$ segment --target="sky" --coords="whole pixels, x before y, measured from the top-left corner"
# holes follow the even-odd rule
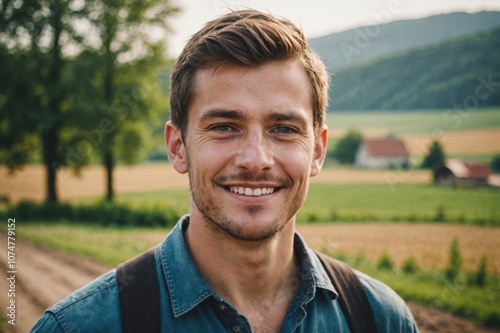
[[[171,0],[174,5],[181,8],[181,12],[170,20],[172,31],[169,37],[169,54],[174,57],[180,53],[186,41],[207,22],[225,13],[229,10],[251,8],[269,12],[274,15],[284,17],[301,26],[303,31],[307,38],[312,38],[326,35],[330,33],[342,31],[360,26],[377,24],[406,19],[420,18],[438,14],[463,11],[472,13],[484,10],[491,10],[500,11],[500,0],[287,0],[272,1],[256,0]]]

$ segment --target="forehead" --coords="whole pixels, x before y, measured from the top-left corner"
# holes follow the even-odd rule
[[[307,74],[299,61],[293,60],[276,61],[254,68],[243,67],[230,64],[213,64],[195,73],[194,88],[195,95],[189,111],[189,119],[193,120],[206,110],[217,108],[235,110],[252,113],[267,111],[301,110],[312,118],[311,88]]]

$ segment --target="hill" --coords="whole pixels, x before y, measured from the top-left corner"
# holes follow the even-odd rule
[[[342,70],[333,74],[330,95],[330,110],[404,109],[425,109],[429,108],[460,109],[465,108],[465,113],[478,107],[500,105],[500,27],[492,30],[469,36],[451,40],[435,45],[407,51],[403,53],[366,64]]]
[[[388,18],[378,14],[372,13],[374,25],[357,28],[309,40],[310,45],[322,58],[328,67],[336,70],[374,60],[378,58],[401,52],[409,49],[427,46],[448,40],[485,31],[500,26],[500,12],[483,12],[469,14],[464,12],[438,15],[421,19],[405,20],[387,23]]]

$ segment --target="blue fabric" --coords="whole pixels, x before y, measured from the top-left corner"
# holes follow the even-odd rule
[[[217,295],[201,274],[192,259],[182,234],[189,223],[189,216],[184,216],[162,243],[155,250],[155,256],[159,285],[162,332],[252,332],[247,319],[236,311],[234,307]],[[336,299],[337,294],[318,258],[306,245],[302,238],[296,233],[294,246],[300,265],[300,286],[288,309],[281,332],[349,332],[347,323]],[[31,332],[121,332],[120,308],[116,278],[116,270],[112,270],[88,285],[78,290],[57,304],[49,308]],[[403,333],[418,332],[414,319],[403,300],[392,290],[380,282],[358,272],[361,281],[367,293],[375,317],[378,333],[391,332]]]

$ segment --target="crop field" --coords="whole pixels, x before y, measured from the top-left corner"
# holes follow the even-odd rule
[[[445,152],[448,156],[465,157],[472,159],[476,156],[483,160],[488,160],[496,153],[500,153],[500,109],[494,108],[466,111],[446,110],[402,111],[372,112],[368,111],[360,112],[340,112],[327,115],[332,143],[350,129],[354,128],[360,130],[364,137],[384,137],[388,135],[395,135],[403,139],[412,157],[421,157],[427,153],[428,147],[433,140],[438,140],[443,146]]]
[[[376,111],[366,111],[336,112],[328,114],[327,121],[331,132],[336,136],[350,128],[356,128],[379,133],[382,135],[393,134],[397,135],[421,133],[431,134],[437,131],[441,132],[460,131],[494,128],[500,128],[500,108],[489,108],[487,109],[479,109],[468,111],[450,110],[388,111],[384,112]]]
[[[464,261],[464,270],[475,271],[482,256],[487,257],[489,273],[496,275],[500,275],[500,228],[457,225],[449,225],[369,223],[334,224],[298,225],[298,230],[311,247],[328,253],[351,256],[362,256],[367,260],[375,262],[382,253],[387,252],[398,267],[410,257],[414,257],[422,269],[444,269],[447,264],[450,242],[457,238]],[[170,229],[112,228],[90,226],[80,223],[75,224],[67,223],[24,223],[17,232],[23,238],[56,248],[90,257],[111,265],[115,265],[162,241]]]
[[[144,164],[132,166],[117,166],[114,176],[115,182],[115,191],[119,194],[185,189],[189,189],[189,183],[187,175],[182,175],[176,172],[169,163],[158,163],[154,164]],[[395,182],[416,183],[428,183],[432,180],[430,172],[423,170],[418,170],[409,172],[389,170],[364,170],[333,167],[335,168],[324,168],[322,172],[310,181],[314,183],[391,183]],[[38,165],[28,166],[11,176],[5,167],[0,166],[0,194],[8,197],[12,203],[24,199],[42,201],[44,197],[45,175],[43,167]],[[60,196],[63,200],[72,200],[76,198],[103,196],[105,187],[105,174],[102,167],[92,166],[83,169],[78,177],[69,169],[64,169],[59,172],[57,185]]]
[[[500,211],[498,204],[500,200],[500,191],[485,188],[469,189],[458,189],[437,187],[425,184],[389,183],[312,183],[310,188],[307,200],[299,212],[297,218],[299,223],[322,222],[348,222],[352,221],[381,222],[391,221],[414,222],[445,222],[457,224],[492,225],[500,226]],[[130,206],[147,208],[166,207],[172,208],[180,215],[189,212],[190,194],[188,189],[181,189],[144,193],[131,193],[120,195],[117,201]],[[88,202],[96,199],[85,199],[78,202]]]

